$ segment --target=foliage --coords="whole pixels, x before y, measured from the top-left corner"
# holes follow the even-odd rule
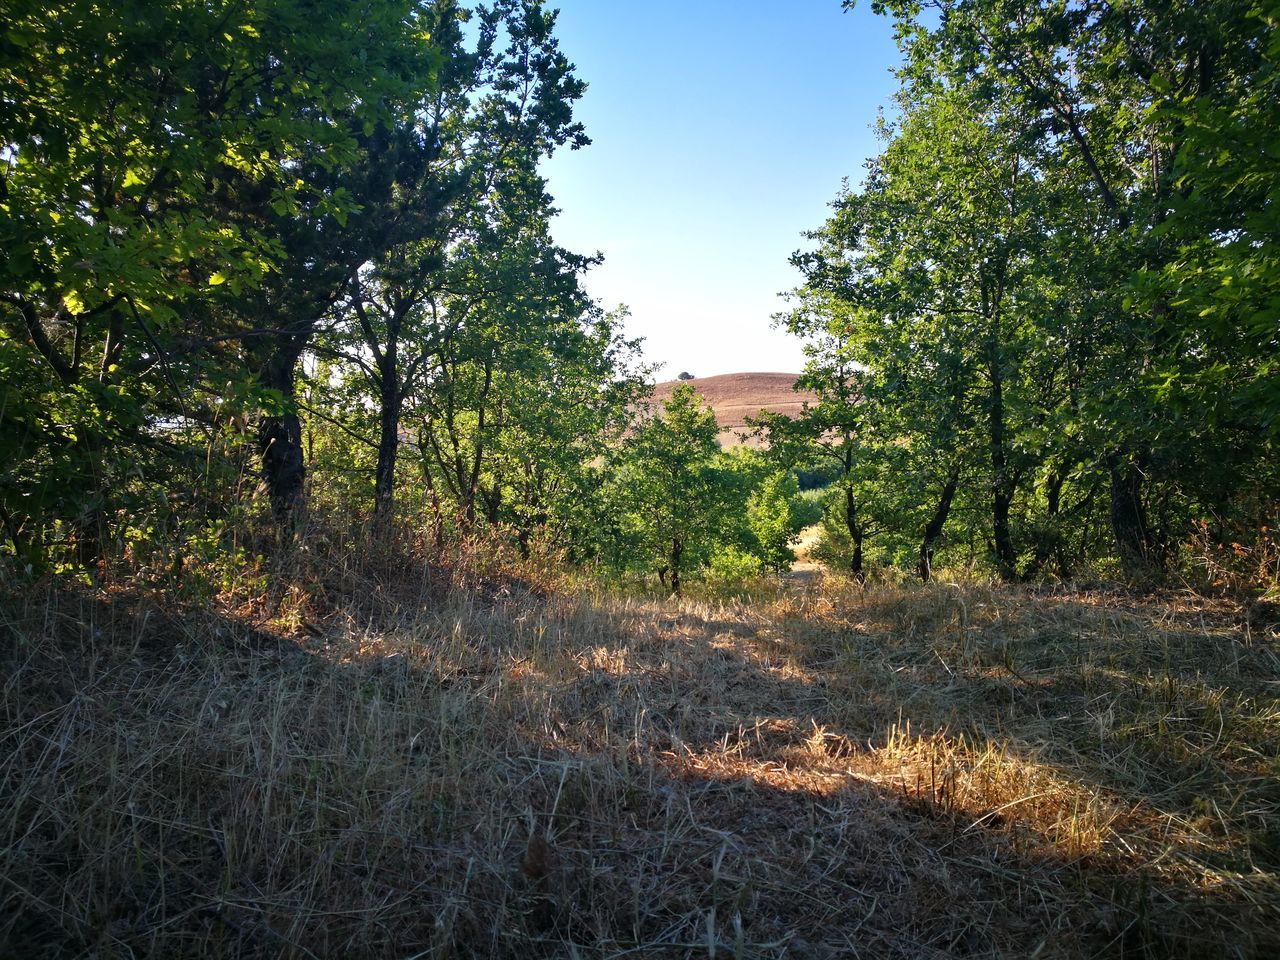
[[[801,488],[792,501],[792,510],[796,525],[802,529],[819,523],[823,514],[823,503],[829,492],[823,488],[809,489]]]
[[[8,254],[0,271],[0,371],[6,390],[0,414],[0,449],[6,463],[0,497],[9,549],[36,562],[71,545],[81,564],[97,563],[119,531],[115,513],[140,509],[133,494],[199,453],[239,410],[256,403],[238,372],[211,368],[203,348],[205,305],[255,286],[279,269],[285,250],[272,226],[226,214],[229,191],[250,191],[283,215],[299,210],[339,227],[354,208],[349,193],[327,189],[325,171],[357,160],[360,136],[385,118],[385,105],[430,82],[436,54],[417,24],[417,5],[404,0],[328,3],[316,9],[284,0],[206,4],[177,0],[108,6],[72,0],[51,4],[20,1],[7,7],[0,62],[0,240]]]
[[[656,414],[641,423],[622,448],[617,462],[611,465],[610,498],[616,506],[625,566],[651,571],[678,594],[683,573],[706,562],[733,507],[728,480],[732,473],[717,466],[718,430],[715,416],[690,386],[679,385]]]
[[[591,556],[602,480],[595,466],[626,429],[646,375],[618,314],[606,315],[582,293],[579,275],[596,261],[555,246],[549,233],[552,204],[537,164],[554,149],[588,142],[571,109],[585,87],[557,46],[554,13],[532,0],[333,3],[318,10],[286,0],[195,5],[183,0],[114,9],[69,0],[53,6],[18,3],[1,35],[6,55],[0,74],[5,168],[0,188],[0,235],[10,252],[3,269],[0,508],[6,552],[34,573],[50,561],[98,570],[106,559],[151,566],[167,551],[175,569],[204,549],[204,533],[252,502],[256,459],[278,530],[297,531],[308,507],[360,532],[372,503],[377,533],[391,533],[397,462],[415,467],[403,515],[426,523],[439,546],[449,530],[464,536],[478,523],[512,530],[525,554],[534,542]]]
[[[1167,88],[1155,114],[1162,126],[1180,129],[1181,137],[1173,167],[1176,190],[1171,199],[1168,218],[1161,226],[1163,241],[1176,248],[1165,265],[1140,273],[1136,283],[1141,301],[1166,300],[1171,309],[1166,321],[1176,349],[1149,377],[1159,400],[1205,419],[1212,427],[1236,432],[1239,422],[1256,424],[1271,457],[1280,424],[1280,234],[1280,163],[1280,5],[1272,0],[1231,8],[1239,19],[1228,28],[1251,43],[1257,38],[1258,59],[1231,67],[1224,90],[1210,97],[1196,87]]]
[[[756,555],[734,546],[725,545],[716,548],[710,555],[706,573],[707,582],[720,593],[730,595],[742,590],[766,571],[766,564]]]
[[[804,524],[823,524],[822,554],[859,580],[870,566],[980,565],[1005,581],[1072,576],[1087,568],[1156,578],[1231,565],[1200,543],[1233,543],[1263,559],[1280,489],[1276,169],[1280,53],[1274,0],[1071,5],[1033,0],[877,0],[903,50],[898,92],[877,126],[882,147],[794,261],[804,279],[779,323],[806,343],[801,386],[814,397],[795,418],[763,415],[755,426],[768,452],[719,451],[714,419],[685,387],[656,417],[645,411],[649,372],[623,322],[587,296],[582,277],[600,261],[556,244],[543,160],[589,142],[575,111],[586,85],[559,46],[555,13],[538,0],[343,0],[315,5],[286,0],[163,0],[139,5],[15,0],[0,33],[0,554],[26,573],[103,574],[117,562],[150,582],[176,583],[216,539],[250,559],[305,541],[309,514],[352,537],[430,542],[434,549],[496,536],[522,558],[553,555],[618,572],[655,573],[672,588],[713,562],[787,568],[792,537]]]
[[[793,474],[788,471],[778,471],[765,476],[750,495],[746,505],[747,517],[751,534],[760,560],[773,572],[778,573],[788,570],[795,558],[789,546],[802,527],[802,516],[796,505],[799,494],[798,484]]]
[[[1074,6],[1022,0],[940,0],[927,11],[913,1],[875,4],[894,18],[905,59],[894,113],[879,125],[885,145],[858,187],[843,190],[813,249],[794,258],[806,277],[783,324],[810,343],[805,380],[820,400],[797,427],[774,423],[770,433],[842,455],[848,563],[859,573],[863,541],[874,533],[900,564],[912,537],[918,542],[917,569],[927,579],[935,550],[963,544],[1005,580],[1071,573],[1085,563],[1117,563],[1132,575],[1171,568],[1174,550],[1200,519],[1247,511],[1244,488],[1278,489],[1273,457],[1275,322],[1270,189],[1275,41],[1267,32],[1274,16],[1252,2]]]

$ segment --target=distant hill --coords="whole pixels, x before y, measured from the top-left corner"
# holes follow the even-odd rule
[[[656,403],[664,403],[678,385],[690,385],[714,411],[720,430],[721,445],[731,446],[740,443],[736,435],[746,428],[746,418],[757,415],[762,410],[787,415],[797,415],[804,402],[817,400],[811,392],[794,390],[798,374],[775,372],[742,372],[709,377],[666,381],[654,386],[653,398]]]

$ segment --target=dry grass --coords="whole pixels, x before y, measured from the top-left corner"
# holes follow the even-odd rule
[[[659,601],[586,593],[539,596],[516,589],[438,592],[401,574],[393,583],[349,576],[288,640],[223,611],[173,609],[147,598],[27,591],[5,601],[0,644],[0,956],[775,957],[1272,957],[1280,946],[1280,652],[1275,629],[1228,605],[1189,598],[1001,590],[978,585],[865,590],[828,582],[749,603]]]

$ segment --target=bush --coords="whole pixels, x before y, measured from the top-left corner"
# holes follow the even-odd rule
[[[780,472],[764,477],[747,503],[747,513],[751,534],[757,548],[756,554],[776,573],[790,567],[795,558],[789,545],[801,528],[801,524],[797,522],[795,507],[798,490],[793,474]]]
[[[826,488],[802,489],[792,500],[793,515],[796,525],[801,529],[821,523],[823,513],[823,503],[829,492]]]
[[[765,565],[759,557],[733,546],[726,546],[717,549],[712,553],[706,574],[706,579],[709,584],[719,589],[729,591],[742,589],[748,582],[761,576],[765,570]]]

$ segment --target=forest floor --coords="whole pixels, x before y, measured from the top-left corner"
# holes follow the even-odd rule
[[[24,589],[0,606],[0,957],[192,957],[1275,957],[1280,946],[1280,635],[1268,610],[1187,595],[992,587],[982,584],[858,588],[821,577],[738,601],[646,599],[585,590],[534,591],[488,581],[448,586],[400,573],[338,573],[297,607],[292,630],[252,606],[184,605],[130,593]]]

